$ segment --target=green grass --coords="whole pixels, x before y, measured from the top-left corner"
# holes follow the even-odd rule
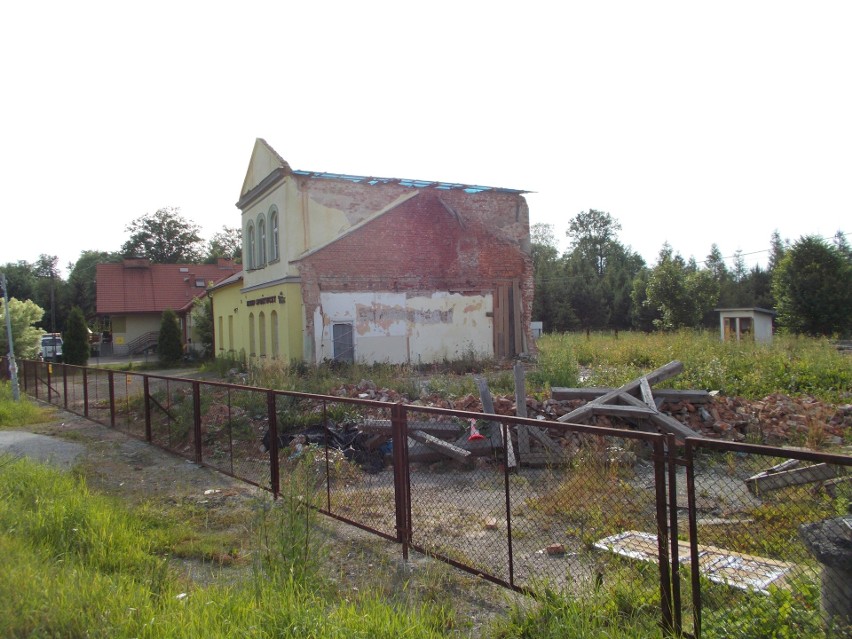
[[[42,408],[30,401],[21,390],[20,395],[20,400],[16,402],[13,398],[12,388],[10,382],[0,382],[0,428],[18,427],[30,424],[43,422],[47,420],[53,411],[49,409]]]
[[[323,548],[313,545],[309,531],[312,510],[305,508],[304,485],[295,484],[282,501],[259,509],[255,529],[259,540],[251,568],[244,579],[202,587],[182,579],[169,566],[174,544],[183,538],[185,530],[147,512],[135,512],[104,496],[90,492],[83,480],[25,460],[0,459],[0,551],[5,559],[0,566],[0,636],[7,637],[341,637],[442,637],[454,625],[453,615],[440,605],[391,603],[369,591],[342,598],[316,568]]]

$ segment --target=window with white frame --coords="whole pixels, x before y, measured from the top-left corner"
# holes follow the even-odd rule
[[[255,231],[253,223],[249,221],[246,232],[246,244],[244,253],[245,253],[246,266],[248,270],[256,268],[255,257]]]
[[[257,265],[259,269],[265,266],[267,261],[267,247],[266,226],[264,216],[259,216],[257,222],[257,242],[258,256]]]
[[[271,207],[269,216],[270,236],[270,261],[276,261],[280,259],[279,219],[278,211],[275,207]]]

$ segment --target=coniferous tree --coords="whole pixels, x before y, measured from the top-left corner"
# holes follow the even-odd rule
[[[66,327],[63,337],[63,361],[68,364],[83,366],[87,364],[90,350],[89,341],[89,334],[82,311],[76,306],[72,308],[66,321]]]
[[[180,327],[178,318],[174,311],[170,309],[166,309],[162,315],[161,326],[158,341],[158,354],[161,365],[172,366],[180,362],[183,353]]]
[[[833,334],[848,335],[852,330],[852,262],[836,247],[815,236],[801,238],[787,250],[773,273],[772,290],[777,303],[778,321],[782,329],[795,333],[829,336]]]

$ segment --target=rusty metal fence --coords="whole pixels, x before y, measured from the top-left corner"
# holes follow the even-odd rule
[[[465,412],[431,407],[264,389],[241,385],[24,361],[18,374],[23,390],[32,396],[144,440],[186,458],[278,494],[295,469],[308,467],[317,490],[316,505],[321,512],[400,544],[404,556],[415,549],[504,586],[528,593],[556,590],[580,598],[607,583],[650,584],[657,594],[661,626],[668,633],[719,636],[851,636],[852,568],[852,533],[846,519],[852,503],[852,457],[696,438],[676,442],[672,435]]]

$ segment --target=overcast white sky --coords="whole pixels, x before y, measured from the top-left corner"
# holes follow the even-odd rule
[[[652,264],[665,240],[684,256],[703,260],[715,242],[723,253],[765,251],[775,228],[787,239],[852,230],[852,2],[464,2],[170,2],[11,2],[4,5],[0,35],[0,191],[3,221],[0,262],[35,261],[41,253],[59,256],[62,267],[88,249],[117,250],[126,239],[129,221],[164,206],[176,206],[209,237],[223,226],[239,226],[238,196],[255,138],[264,137],[295,169],[459,182],[530,190],[531,222],[551,223],[562,237],[572,216],[591,207],[609,212],[623,224],[620,239]],[[765,252],[746,258],[765,265]]]

